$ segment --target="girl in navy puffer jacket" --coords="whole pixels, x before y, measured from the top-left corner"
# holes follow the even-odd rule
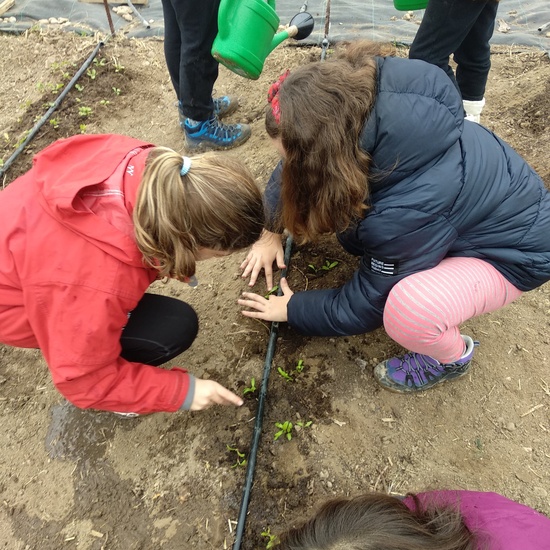
[[[550,279],[550,195],[540,178],[516,152],[486,128],[464,120],[461,99],[454,85],[440,69],[418,60],[374,56],[366,43],[351,45],[338,60],[314,63],[298,68],[271,90],[271,105],[266,114],[266,128],[284,158],[273,174],[265,194],[274,220],[242,264],[243,274],[253,285],[263,267],[269,288],[272,287],[272,261],[283,264],[280,233],[284,227],[301,243],[335,231],[346,250],[363,257],[359,269],[342,288],[293,293],[282,279],[283,296],[266,298],[246,292],[239,303],[247,308],[243,315],[273,321],[286,321],[305,334],[330,336],[367,333],[383,325],[389,336],[411,352],[383,362],[375,368],[375,377],[384,387],[398,392],[424,390],[440,382],[463,375],[469,367],[475,343],[457,328],[466,320],[504,306]]]

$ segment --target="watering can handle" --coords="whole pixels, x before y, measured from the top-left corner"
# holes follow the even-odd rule
[[[234,0],[221,0],[218,11],[218,33],[223,39],[227,36],[229,29],[227,23],[229,15],[230,8]]]

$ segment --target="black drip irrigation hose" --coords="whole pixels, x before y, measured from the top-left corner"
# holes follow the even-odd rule
[[[35,136],[43,125],[49,118],[52,114],[59,106],[63,100],[92,62],[101,48],[104,44],[103,42],[99,42],[91,54],[58,97],[48,110],[35,125],[21,144],[14,152],[0,169],[0,178],[1,180],[8,169],[13,162]]]
[[[247,462],[247,468],[238,520],[235,533],[235,540],[233,546],[233,550],[239,550],[242,542],[253,481],[258,448],[260,439],[263,422],[263,416],[268,383],[274,354],[275,353],[279,324],[278,322],[272,322],[264,366],[264,372],[258,400],[258,405],[255,418],[251,447]],[[281,277],[286,277],[286,273],[288,268],[293,241],[292,237],[288,236],[285,247],[284,259],[286,267],[281,271]],[[277,295],[280,296],[283,292],[279,286]]]
[[[260,391],[250,451],[247,463],[247,468],[238,520],[235,533],[235,539],[232,550],[240,550],[242,540],[245,526],[253,481],[257,455],[263,421],[263,416],[268,383],[274,354],[275,353],[279,324],[278,322],[273,322],[271,326],[270,334],[264,366],[264,373]],[[325,34],[322,43],[321,61],[325,60],[329,44],[328,36],[330,27],[330,0],[327,0],[325,19]],[[289,265],[293,241],[292,236],[289,235],[286,242],[284,257],[285,267],[281,273],[281,278],[286,277],[286,273]],[[304,12],[307,8],[307,0],[302,7]],[[279,288],[277,295],[280,296],[283,291]]]

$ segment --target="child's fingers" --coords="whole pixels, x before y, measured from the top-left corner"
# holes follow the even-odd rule
[[[292,293],[292,292],[285,277],[284,277],[280,279],[280,286],[283,293],[285,295],[288,293]]]
[[[243,293],[243,297],[238,299],[238,304],[245,307],[251,308],[258,311],[264,311],[266,307],[266,299],[258,295],[250,293]]]
[[[231,405],[240,406],[243,404],[243,400],[238,396],[229,390],[220,385],[217,393],[213,397],[214,402],[221,405]]]

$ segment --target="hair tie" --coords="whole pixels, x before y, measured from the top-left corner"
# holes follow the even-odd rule
[[[281,85],[286,79],[290,74],[290,70],[286,70],[284,73],[279,76],[278,80],[271,85],[268,91],[268,95],[267,99],[271,106],[272,113],[277,124],[281,123],[280,122],[280,116],[279,93]]]
[[[188,156],[183,156],[182,159],[183,159],[183,163],[182,167],[180,171],[180,175],[183,176],[187,175],[191,167],[191,158],[187,157]]]

